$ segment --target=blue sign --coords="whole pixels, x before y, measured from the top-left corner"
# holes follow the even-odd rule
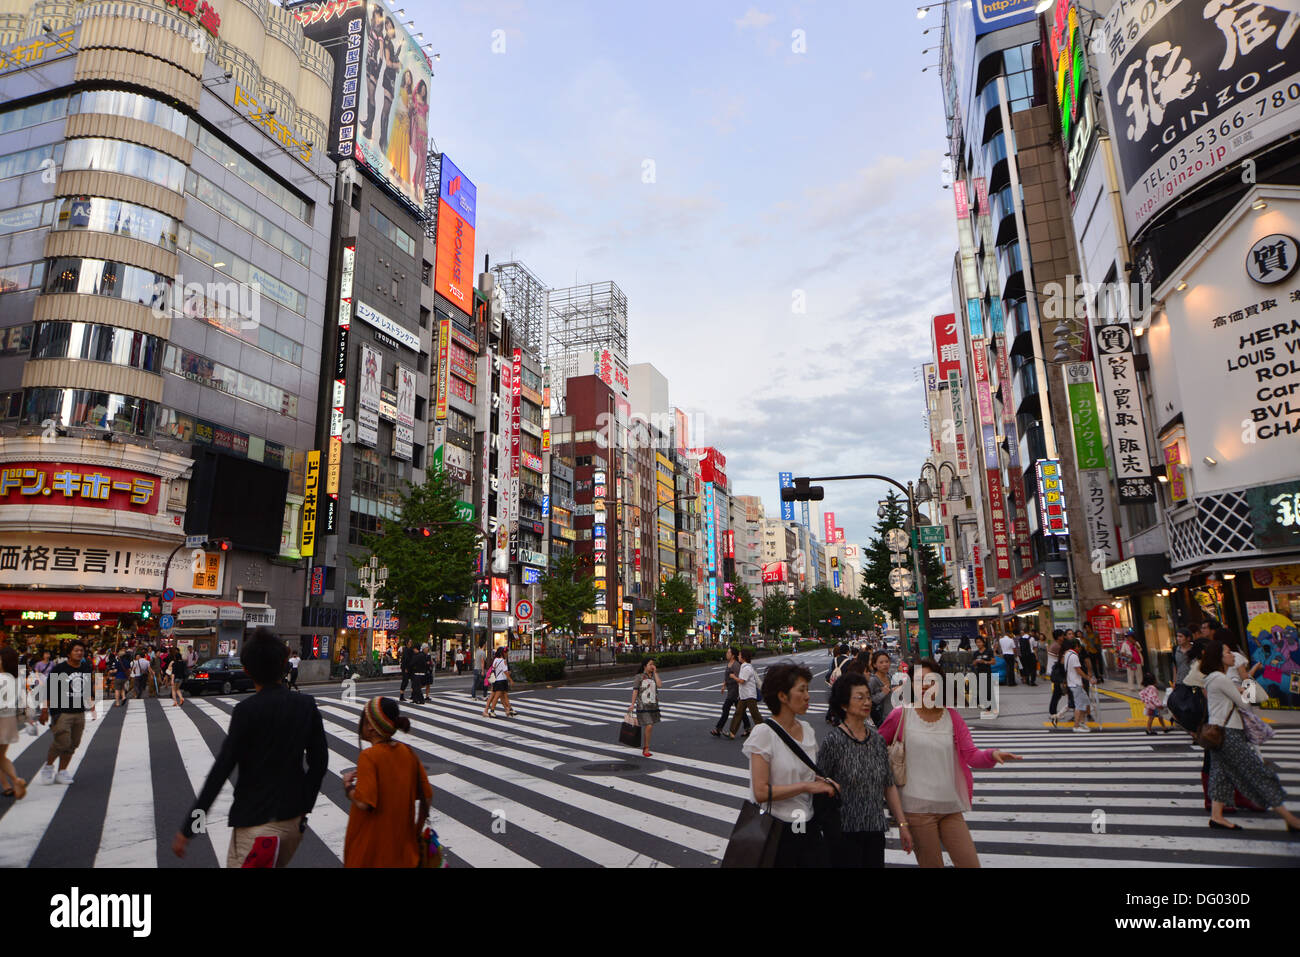
[[[991,299],[990,312],[990,322],[993,335],[998,336],[1005,334],[1005,325],[1002,304],[1000,298],[995,297]]]
[[[162,592],[162,600],[166,602],[174,601],[175,597],[175,593],[174,589],[168,588]]]
[[[794,502],[781,500],[781,521],[795,521]],[[779,472],[779,479],[780,488],[785,489],[793,486],[793,476],[792,472]]]
[[[605,524],[597,523],[593,525],[593,537],[598,538],[606,538],[606,528]]]
[[[175,625],[175,619],[173,615],[162,615],[159,619],[159,628],[164,631],[173,629]]]
[[[973,7],[976,37],[1005,28],[1034,21],[1034,12],[1038,0],[975,0]]]
[[[968,322],[970,330],[970,334],[972,338],[981,338],[984,336],[981,300],[973,298],[967,300],[968,316]]]
[[[810,508],[809,504],[806,500],[802,505],[801,523],[806,528],[810,528]]]
[[[522,583],[528,585],[540,582],[542,575],[539,569],[526,566],[522,566]]]
[[[833,578],[833,584],[834,588],[838,589],[840,585],[840,572],[835,570],[832,574]],[[838,624],[838,621],[835,622]]]
[[[542,498],[541,512],[543,520],[550,515],[550,494],[544,494]]]
[[[455,164],[444,154],[441,160],[439,198],[444,201],[463,218],[468,226],[475,228],[476,210],[476,186],[465,177]]]

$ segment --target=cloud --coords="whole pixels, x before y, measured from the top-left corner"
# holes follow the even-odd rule
[[[751,6],[742,18],[734,21],[737,28],[742,30],[747,29],[760,29],[764,27],[775,19],[775,15],[760,12],[757,8]]]

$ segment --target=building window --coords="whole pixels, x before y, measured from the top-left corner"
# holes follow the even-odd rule
[[[42,426],[49,420],[57,426],[99,429],[144,436],[151,432],[155,415],[155,403],[136,397],[88,390],[49,388],[28,388],[23,421],[25,425]]]
[[[166,276],[125,264],[104,260],[61,257],[49,261],[45,292],[97,295],[128,300],[153,307],[157,302],[165,302],[171,287],[171,280]]]
[[[110,326],[68,322],[47,322],[37,324],[35,339],[31,354],[32,359],[81,359],[137,368],[154,373],[160,373],[164,340],[144,333]]]
[[[198,149],[216,162],[224,166],[278,206],[308,225],[312,223],[312,205],[304,200],[282,183],[232,146],[205,128],[200,128],[197,143]]]
[[[64,153],[64,168],[68,170],[101,170],[119,173],[151,182],[176,192],[183,192],[186,168],[181,162],[161,152],[124,141],[93,137],[68,140]]]
[[[135,239],[171,250],[176,249],[177,235],[177,223],[171,217],[143,206],[115,199],[83,196],[74,198],[63,198],[50,205],[58,210],[53,219],[53,230],[84,230],[108,233]]]

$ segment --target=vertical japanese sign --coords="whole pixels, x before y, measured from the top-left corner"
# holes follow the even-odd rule
[[[1035,467],[1036,471],[1040,525],[1044,536],[1059,536],[1068,534],[1068,526],[1064,502],[1063,487],[1059,460],[1050,460],[1044,459],[1037,462]]]
[[[332,390],[325,492],[329,499],[325,533],[333,535],[337,518],[341,467],[343,426],[345,415],[347,366],[355,266],[355,244],[344,246],[341,257],[341,269],[335,362]]]
[[[450,365],[449,355],[450,347],[451,321],[445,318],[439,324],[438,359],[435,418],[440,421],[447,418]]]
[[[981,300],[975,298],[967,299],[967,309],[969,333],[972,338],[984,337],[984,327]]]
[[[1093,469],[1104,469],[1108,467],[1097,409],[1097,400],[1091,363],[1070,363],[1063,368],[1071,414],[1077,468],[1081,471]]]
[[[955,314],[946,314],[933,317],[935,347],[939,377],[946,380],[953,371],[960,373],[961,366],[958,329]]]
[[[977,177],[974,182],[977,199],[979,215],[986,216],[990,214],[989,201],[989,193],[988,182],[985,177]]]
[[[302,542],[300,552],[303,557],[310,557],[314,555],[314,545],[316,537],[316,522],[318,502],[318,492],[321,454],[319,450],[313,450],[307,453],[306,469],[304,485],[304,499],[302,509]]]
[[[962,178],[957,178],[953,185],[953,189],[956,208],[956,214],[958,219],[965,219],[969,217],[969,201],[966,181]]]
[[[966,439],[960,384],[960,377],[958,372],[954,371],[948,375],[948,391],[952,412],[955,441],[957,464],[959,472],[968,473],[970,468]]]
[[[823,516],[824,542],[830,544],[834,542],[835,538],[835,516],[833,512],[825,512]]]
[[[1011,576],[1010,547],[1005,498],[1000,469],[987,469],[986,472],[992,521],[995,561],[999,580],[1010,580]]]
[[[1103,558],[1107,564],[1119,561],[1121,557],[1117,542],[1110,483],[1108,471],[1103,469],[1091,469],[1079,472],[1081,510],[1086,524],[1089,547],[1094,558]]]
[[[810,508],[809,503],[806,501],[802,503],[801,516],[801,524],[806,528],[810,528]]]
[[[1004,432],[1010,439],[1013,446],[1018,442],[1018,434],[1014,427],[1016,419],[1014,397],[1005,338],[1000,336],[996,341],[997,363],[999,382],[1003,392],[1002,400]]]
[[[984,571],[980,546],[976,543],[972,548],[972,562],[973,560],[976,605],[981,607],[987,593]]]
[[[994,413],[985,342],[981,337],[972,340],[971,358],[972,370],[975,379],[978,415],[981,426],[986,426],[992,429],[996,421]]]
[[[1176,503],[1185,501],[1187,497],[1186,485],[1181,465],[1181,447],[1179,441],[1174,441],[1163,448],[1164,456],[1171,500]]]
[[[357,405],[356,439],[358,443],[376,447],[378,441],[379,412],[381,401],[381,389],[383,358],[378,351],[363,344],[360,351],[359,387]]]
[[[1120,504],[1154,503],[1156,499],[1154,481],[1151,475],[1146,428],[1134,361],[1130,326],[1123,324],[1105,324],[1097,327],[1098,359],[1115,461]]]
[[[781,521],[795,521],[794,506],[794,502],[781,500]],[[791,472],[779,472],[779,485],[781,489],[788,488],[793,486],[793,476]]]

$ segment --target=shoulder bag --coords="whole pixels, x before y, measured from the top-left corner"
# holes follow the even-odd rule
[[[1207,722],[1201,724],[1197,729],[1194,735],[1194,742],[1207,751],[1216,751],[1222,748],[1224,741],[1224,733],[1225,727]],[[1232,701],[1229,714],[1225,720],[1225,724],[1236,710],[1236,703]]]
[[[774,864],[782,832],[778,820],[771,814],[772,788],[769,777],[768,800],[765,808],[750,800],[744,802],[732,830],[721,864],[722,868],[771,868]]]
[[[897,788],[905,786],[907,780],[904,729],[909,708],[903,708],[893,741],[888,745],[888,752],[891,771]]]
[[[819,829],[825,838],[838,838],[842,832],[840,817],[841,796],[837,787],[834,795],[813,795],[813,825]],[[815,764],[799,746],[773,718],[767,718],[765,722],[803,763],[813,770],[815,775],[823,776]]]

